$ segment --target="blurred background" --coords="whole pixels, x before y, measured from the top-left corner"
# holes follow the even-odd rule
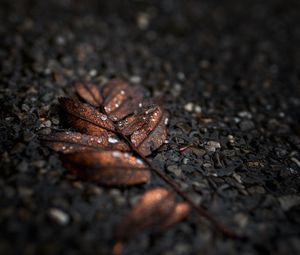
[[[70,95],[70,82],[79,79],[92,80],[100,86],[112,77],[121,77],[148,88],[153,95],[164,96],[167,110],[171,113],[168,142],[151,158],[161,167],[198,203],[202,204],[232,229],[250,236],[246,242],[225,239],[214,232],[210,224],[192,213],[187,220],[165,233],[157,234],[145,232],[127,244],[124,254],[269,254],[299,254],[300,197],[299,192],[300,151],[300,71],[300,5],[300,1],[284,0],[257,1],[177,0],[144,1],[138,0],[82,1],[78,0],[46,1],[31,0],[17,1],[1,0],[0,5],[0,80],[0,143],[1,154],[0,189],[0,254],[109,254],[113,240],[113,229],[124,213],[148,187],[164,184],[156,178],[147,186],[117,189],[109,189],[75,179],[67,175],[56,154],[40,145],[37,136],[62,127],[57,111],[57,97]],[[199,147],[181,154],[177,148],[190,143],[197,143]],[[209,141],[220,143],[215,149]]]

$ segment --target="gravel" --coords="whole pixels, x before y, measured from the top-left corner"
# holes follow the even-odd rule
[[[73,254],[109,254],[114,241],[114,229],[124,215],[146,189],[166,184],[154,175],[150,184],[134,187],[108,188],[85,182],[69,175],[62,165],[58,155],[40,144],[37,136],[66,128],[66,124],[59,111],[57,97],[73,95],[69,85],[75,80],[86,79],[101,85],[113,77],[121,77],[147,88],[153,95],[161,96],[170,115],[167,142],[150,157],[154,165],[163,169],[195,202],[200,203],[222,222],[235,231],[248,236],[248,241],[225,239],[206,221],[193,211],[185,221],[162,233],[145,232],[136,236],[125,245],[124,254],[162,254],[166,255],[195,254],[299,254],[300,228],[299,179],[300,173],[300,108],[299,1],[230,0],[225,2],[206,0],[181,1],[177,0],[131,1],[116,0],[106,1],[89,0],[85,1],[13,1],[3,0],[0,4],[0,64],[0,167],[0,230],[0,254]]]

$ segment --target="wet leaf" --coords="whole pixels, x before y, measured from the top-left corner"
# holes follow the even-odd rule
[[[133,144],[141,154],[145,156],[149,155],[158,148],[165,142],[167,134],[166,130],[166,126],[168,122],[168,118],[167,114],[163,111],[161,107],[157,106],[152,106],[146,110],[141,113],[137,113],[136,115],[130,116],[124,120],[119,122],[118,125],[119,130],[126,136],[130,135],[130,139]]]
[[[61,99],[60,101],[64,109],[70,114],[69,119],[72,127],[79,131],[92,135],[96,135],[106,133],[115,130],[111,121],[117,121],[116,125],[119,131],[126,136],[130,136],[130,140],[134,146],[143,156],[147,156],[162,145],[166,139],[167,134],[166,129],[166,125],[168,121],[168,117],[162,107],[157,105],[156,101],[152,99],[144,99],[144,92],[140,87],[132,86],[122,80],[114,79],[107,83],[102,92],[104,100],[102,107],[107,115],[101,113],[95,110],[91,110],[90,107],[76,101],[66,101],[66,99]],[[86,83],[76,83],[76,92],[80,89],[87,94]],[[107,126],[98,119],[105,119],[108,115]]]
[[[114,126],[113,122],[104,114],[98,111],[94,108],[91,106],[82,103],[76,100],[71,99],[62,97],[63,98],[59,98],[59,102],[63,109],[74,118],[74,117],[81,120],[95,125],[103,129],[112,131],[115,129]]]
[[[105,185],[132,185],[141,184],[149,181],[151,177],[150,169],[145,165],[143,161],[125,152],[115,151],[100,151],[96,152],[85,152],[66,154],[62,156],[64,166],[74,174],[83,178],[84,179]]]
[[[46,145],[55,151],[63,153],[70,153],[84,151],[98,150],[103,149],[107,150],[111,150],[130,151],[129,146],[124,142],[119,140],[114,134],[110,135],[102,135],[94,136],[83,134],[76,132],[60,132],[40,137],[40,139]]]
[[[104,109],[106,114],[114,121],[118,121],[122,119],[137,110],[142,103],[144,96],[144,91],[139,87],[135,86],[131,86],[123,80],[116,79],[109,82],[108,83],[103,90],[103,97],[105,98],[104,103]]]
[[[94,84],[89,82],[82,82],[78,81],[74,83],[75,91],[76,91],[78,95],[88,103],[93,106],[98,107],[102,104],[103,101],[102,96],[100,92],[98,87]]]
[[[82,133],[89,134],[87,135],[102,136],[108,136],[108,134],[114,134],[114,133],[92,123],[82,119],[75,117],[72,115],[68,115],[67,118],[68,122],[72,128]]]
[[[166,127],[167,115],[161,106],[160,107],[154,99],[144,99],[144,90],[137,86],[133,86],[122,80],[114,79],[107,83],[101,92],[96,85],[86,82],[75,82],[75,92],[88,104],[69,98],[59,98],[59,102],[62,108],[66,113],[67,119],[71,127],[81,133],[73,132],[56,133],[42,139],[44,143],[54,150],[67,155],[63,157],[66,167],[78,175],[86,179],[109,185],[131,185],[145,182],[150,179],[149,170],[147,166],[138,158],[122,152],[127,151],[145,156],[150,155],[153,151],[163,144],[166,138]],[[75,152],[81,152],[79,155]],[[94,150],[102,150],[97,152]]]

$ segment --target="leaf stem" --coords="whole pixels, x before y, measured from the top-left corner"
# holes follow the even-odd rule
[[[117,135],[121,136],[128,144],[131,148],[135,154],[136,154],[149,166],[152,171],[169,185],[178,195],[192,206],[198,213],[200,215],[210,221],[215,227],[217,229],[224,235],[227,237],[235,239],[244,239],[245,237],[239,235],[234,232],[214,217],[211,213],[201,206],[195,203],[186,193],[181,190],[177,183],[173,181],[170,177],[163,173],[160,169],[153,167],[150,161],[138,151],[138,150],[126,136],[122,134],[118,127],[115,127]]]

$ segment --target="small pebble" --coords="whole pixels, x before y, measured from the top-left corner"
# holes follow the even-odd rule
[[[97,70],[95,69],[93,69],[89,71],[89,75],[92,77],[96,76],[97,74]]]
[[[56,208],[51,208],[49,211],[49,216],[56,222],[61,225],[67,225],[69,222],[70,218],[68,214],[61,210]]]
[[[242,121],[239,125],[241,130],[243,131],[247,131],[253,129],[255,126],[253,122],[249,120],[246,120]]]
[[[292,161],[299,167],[300,167],[300,160],[296,159],[298,158],[292,157],[291,160]]]
[[[57,45],[63,46],[66,42],[66,41],[65,37],[61,36],[57,36],[55,40]]]
[[[183,160],[183,164],[187,165],[186,164],[188,163],[189,159],[188,158],[184,158]]]
[[[60,122],[61,121],[57,118],[52,118],[51,120],[54,125],[58,125]]]
[[[44,122],[44,126],[48,128],[51,127],[52,123],[50,120],[46,120],[48,121]]]
[[[194,107],[194,104],[190,102],[191,103],[187,103],[184,107],[185,110],[189,112],[192,112]]]
[[[177,83],[175,83],[173,89],[171,91],[173,97],[178,97],[180,94],[182,90],[182,88],[181,84]]]
[[[172,173],[179,177],[180,175],[181,177],[182,171],[177,165],[171,165],[167,167],[167,170]]]
[[[30,109],[30,107],[26,104],[22,104],[21,109],[26,112],[28,112]]]
[[[300,196],[296,195],[285,195],[287,196],[282,196],[278,198],[279,201],[283,210],[286,211],[287,211],[291,208],[295,206],[300,204]]]
[[[139,76],[134,76],[130,77],[130,82],[135,83],[140,83],[141,81],[141,77]]]
[[[247,227],[246,226],[248,223],[248,217],[243,213],[239,213],[235,215],[234,218],[235,222],[237,222],[241,228]]]
[[[211,168],[212,166],[212,164],[210,163],[204,163],[203,166],[205,168]]]
[[[22,161],[17,167],[17,170],[20,172],[26,172],[28,169],[28,163],[26,161]]]
[[[36,161],[32,162],[32,165],[38,168],[41,168],[45,166],[46,162],[47,161],[41,160]]]
[[[150,15],[146,13],[142,12],[137,15],[137,23],[138,27],[142,30],[146,30],[148,28],[150,21]]]
[[[202,108],[200,106],[196,105],[195,108],[195,112],[197,113],[201,113],[202,112]]]
[[[250,118],[252,118],[252,114],[250,112],[246,111],[242,111],[238,113],[238,116],[242,118],[252,119]]]
[[[230,144],[234,144],[235,140],[234,136],[230,135],[227,136],[227,137]]]
[[[215,149],[219,149],[221,148],[221,144],[219,142],[213,141],[208,141],[205,146],[205,149],[210,152],[214,152],[217,150]]]
[[[184,80],[186,78],[184,73],[183,72],[179,72],[178,71],[177,76],[179,80]]]

